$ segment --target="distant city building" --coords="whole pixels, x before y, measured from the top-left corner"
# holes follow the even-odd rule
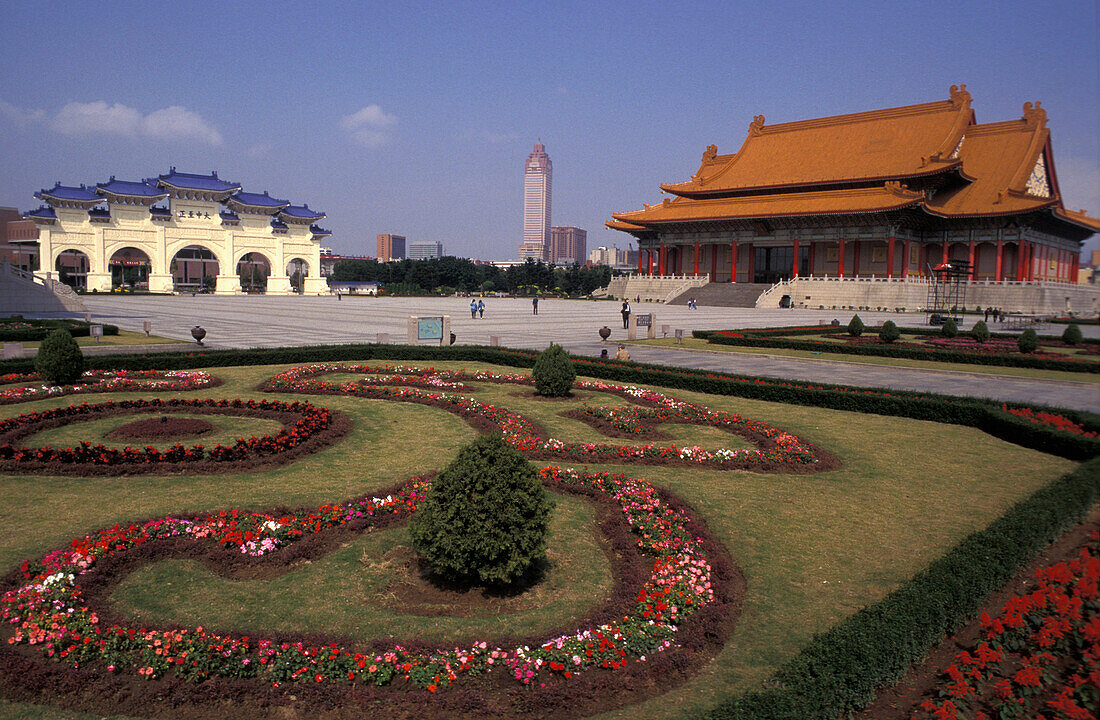
[[[368,256],[348,256],[335,254],[330,251],[325,252],[326,248],[322,248],[322,252],[320,256],[320,271],[322,277],[330,277],[334,271],[335,265],[342,261],[371,260],[375,259]]]
[[[620,268],[632,267],[637,261],[637,250],[623,250],[613,246],[612,247],[600,246],[592,251],[588,257],[589,262],[595,265],[605,265]]]
[[[443,256],[444,248],[443,243],[436,241],[409,242],[407,256],[410,259],[416,259],[437,258]]]
[[[26,271],[38,270],[38,230],[33,220],[25,219],[17,209],[12,207],[0,207],[0,262],[7,262]]]
[[[552,163],[541,142],[537,142],[525,163],[524,184],[524,214],[523,237],[519,252],[520,259],[532,258],[547,260],[550,241],[552,182]]]
[[[587,257],[586,244],[587,232],[581,228],[566,226],[564,227],[552,227],[550,245],[548,256],[549,261],[561,265],[571,265],[575,263],[584,263]]]
[[[384,262],[406,258],[406,237],[392,234],[377,234],[377,256],[380,262]]]

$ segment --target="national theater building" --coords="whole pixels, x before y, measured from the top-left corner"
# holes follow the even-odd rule
[[[269,195],[243,191],[240,184],[220,179],[216,172],[206,175],[177,172],[173,166],[168,174],[139,181],[110,180],[91,187],[57,185],[34,194],[46,204],[26,214],[38,227],[40,273],[89,291],[108,292],[122,285],[160,292],[208,289],[222,295],[261,290],[271,294],[328,292],[327,282],[320,274],[320,242],[332,233],[317,226],[326,214]]]
[[[720,155],[713,144],[706,148],[699,168],[688,181],[660,185],[672,197],[634,212],[616,212],[606,226],[633,235],[639,242],[638,272],[643,275],[709,274],[709,281],[771,283],[798,278],[918,279],[936,266],[954,259],[970,261],[973,281],[1009,283],[1050,282],[1076,283],[1081,243],[1100,229],[1098,219],[1064,208],[1057,179],[1046,113],[1038,103],[1025,103],[1021,119],[978,125],[965,86],[952,86],[948,100],[846,115],[770,125],[756,115],[738,152]]]

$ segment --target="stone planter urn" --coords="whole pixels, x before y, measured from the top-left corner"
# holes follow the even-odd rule
[[[194,326],[191,330],[191,335],[196,341],[198,345],[203,345],[203,340],[206,335],[205,329],[200,326]]]
[[[611,329],[606,326],[599,328],[598,333],[603,341],[606,341],[609,337],[611,333]]]

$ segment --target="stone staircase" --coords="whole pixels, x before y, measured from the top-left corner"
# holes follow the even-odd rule
[[[671,300],[668,304],[686,305],[689,298],[694,297],[698,305],[703,306],[726,307],[755,307],[758,296],[773,286],[766,283],[710,283],[702,287],[690,289]]]
[[[690,294],[708,283],[706,275],[679,275],[661,276],[633,275],[614,277],[609,285],[601,291],[594,292],[593,297],[610,297],[635,301],[666,303],[681,295]]]
[[[86,313],[87,309],[76,293],[67,285],[55,280],[42,278],[5,262],[0,262],[0,316],[8,316],[17,314]]]

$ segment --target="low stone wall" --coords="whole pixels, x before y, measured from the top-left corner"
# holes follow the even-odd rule
[[[620,299],[665,303],[690,289],[706,285],[709,280],[706,275],[691,275],[653,276],[645,275],[628,275],[614,278],[605,289],[605,295]]]
[[[930,282],[925,279],[847,278],[799,278],[776,284],[761,297],[756,306],[762,308],[779,308],[787,296],[791,307],[813,309],[864,309],[890,311],[900,310],[919,311],[927,308]],[[964,305],[968,309],[994,307],[1006,312],[1062,316],[1096,316],[1100,311],[1100,287],[1060,282],[974,281],[967,283]]]

